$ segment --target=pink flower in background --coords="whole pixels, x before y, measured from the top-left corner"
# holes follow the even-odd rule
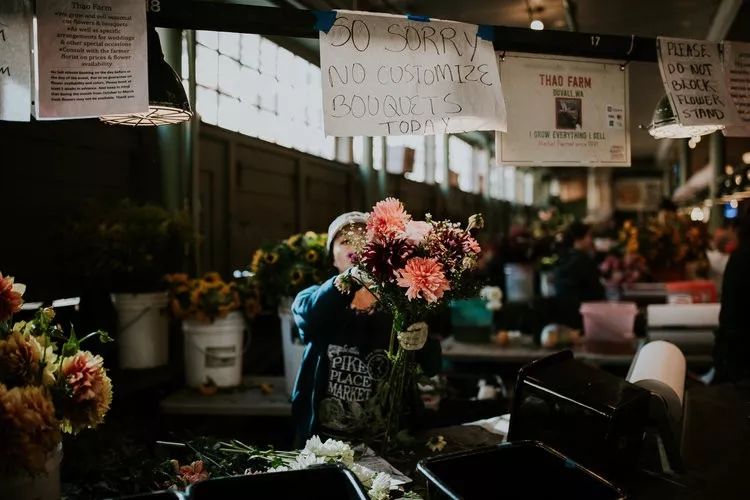
[[[404,231],[411,218],[409,214],[405,211],[403,204],[397,199],[391,197],[377,203],[368,217],[367,230],[369,238],[379,238],[387,236],[393,236]]]
[[[445,292],[450,290],[450,285],[444,274],[443,267],[436,259],[418,257],[414,257],[408,261],[404,269],[397,270],[398,281],[398,285],[407,289],[406,294],[410,301],[421,297],[429,303],[435,302],[442,298]]]
[[[180,478],[185,485],[193,484],[203,480],[208,479],[209,475],[205,468],[202,460],[198,460],[193,462],[189,465],[180,466],[178,471]]]
[[[478,242],[472,236],[467,236],[466,240],[463,243],[464,251],[473,253],[478,254],[481,252],[481,248]]]
[[[405,227],[404,234],[407,241],[416,245],[420,244],[431,231],[432,229],[432,225],[423,221],[408,221]]]

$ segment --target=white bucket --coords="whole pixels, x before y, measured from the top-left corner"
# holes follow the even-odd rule
[[[293,319],[290,308],[292,300],[282,301],[278,311],[281,325],[282,345],[284,364],[285,378],[287,394],[292,395],[304,353],[305,349],[304,345],[295,341],[293,337]]]
[[[245,325],[243,317],[238,311],[233,311],[226,318],[216,320],[212,323],[203,323],[191,320],[183,320],[185,372],[186,382],[189,387],[198,387],[208,382],[209,378],[217,387],[234,387],[240,385],[242,378],[243,337]]]
[[[534,269],[530,264],[507,263],[504,268],[507,302],[531,302],[534,298]]]
[[[62,458],[62,445],[61,443],[49,454],[45,464],[45,471],[33,476],[23,472],[10,476],[0,476],[0,498],[18,500],[59,500],[61,496],[60,466]]]
[[[167,296],[165,292],[139,294],[112,294],[111,298],[118,315],[118,331],[114,338],[117,343],[119,364],[120,368],[129,369],[140,369],[151,368],[168,364],[168,335]]]

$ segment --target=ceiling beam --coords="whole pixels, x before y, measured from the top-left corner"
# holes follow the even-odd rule
[[[150,9],[153,3],[149,3],[148,21],[157,27],[247,33],[255,33],[267,36],[271,35],[310,38],[318,38],[318,32],[314,27],[316,22],[315,11],[299,9],[262,7],[243,4],[223,3],[195,0],[160,0],[158,13]],[[607,59],[656,62],[655,38],[547,30],[537,31],[524,28],[501,26],[493,26],[495,50],[539,53]]]

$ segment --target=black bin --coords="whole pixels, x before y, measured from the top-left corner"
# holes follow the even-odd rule
[[[241,499],[245,500],[286,499],[298,498],[328,500],[368,500],[368,496],[359,482],[352,472],[340,466],[334,465],[324,465],[301,470],[260,474],[214,479],[197,483],[189,487],[187,494],[190,500],[226,500]]]
[[[583,500],[588,499],[605,500],[626,498],[623,492],[610,483],[546,445],[533,441],[519,441],[480,449],[437,456],[422,460],[416,468],[426,479],[429,500],[446,499],[456,500],[569,499]]]
[[[124,497],[122,497],[118,500],[184,500],[184,497],[179,492],[168,490],[160,491],[149,493],[135,495]]]

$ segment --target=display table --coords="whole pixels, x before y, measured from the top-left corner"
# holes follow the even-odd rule
[[[290,399],[286,392],[284,377],[246,376],[243,380],[243,386],[232,390],[223,390],[213,395],[208,396],[200,394],[196,389],[184,388],[170,395],[161,401],[160,405],[162,413],[177,415],[204,415],[237,416],[291,417],[291,406]],[[261,383],[271,385],[271,390],[270,394],[264,394],[260,388]]]
[[[501,363],[523,365],[557,352],[560,349],[546,349],[535,346],[501,346],[491,343],[468,343],[457,341],[452,336],[442,342],[442,354],[444,359],[451,361],[464,363],[468,362]],[[610,345],[581,345],[572,348],[576,359],[602,366],[628,367],[631,363],[635,354],[643,343],[644,339],[635,339],[632,344]],[[685,356],[689,365],[711,365],[712,359],[710,355],[689,355]]]

